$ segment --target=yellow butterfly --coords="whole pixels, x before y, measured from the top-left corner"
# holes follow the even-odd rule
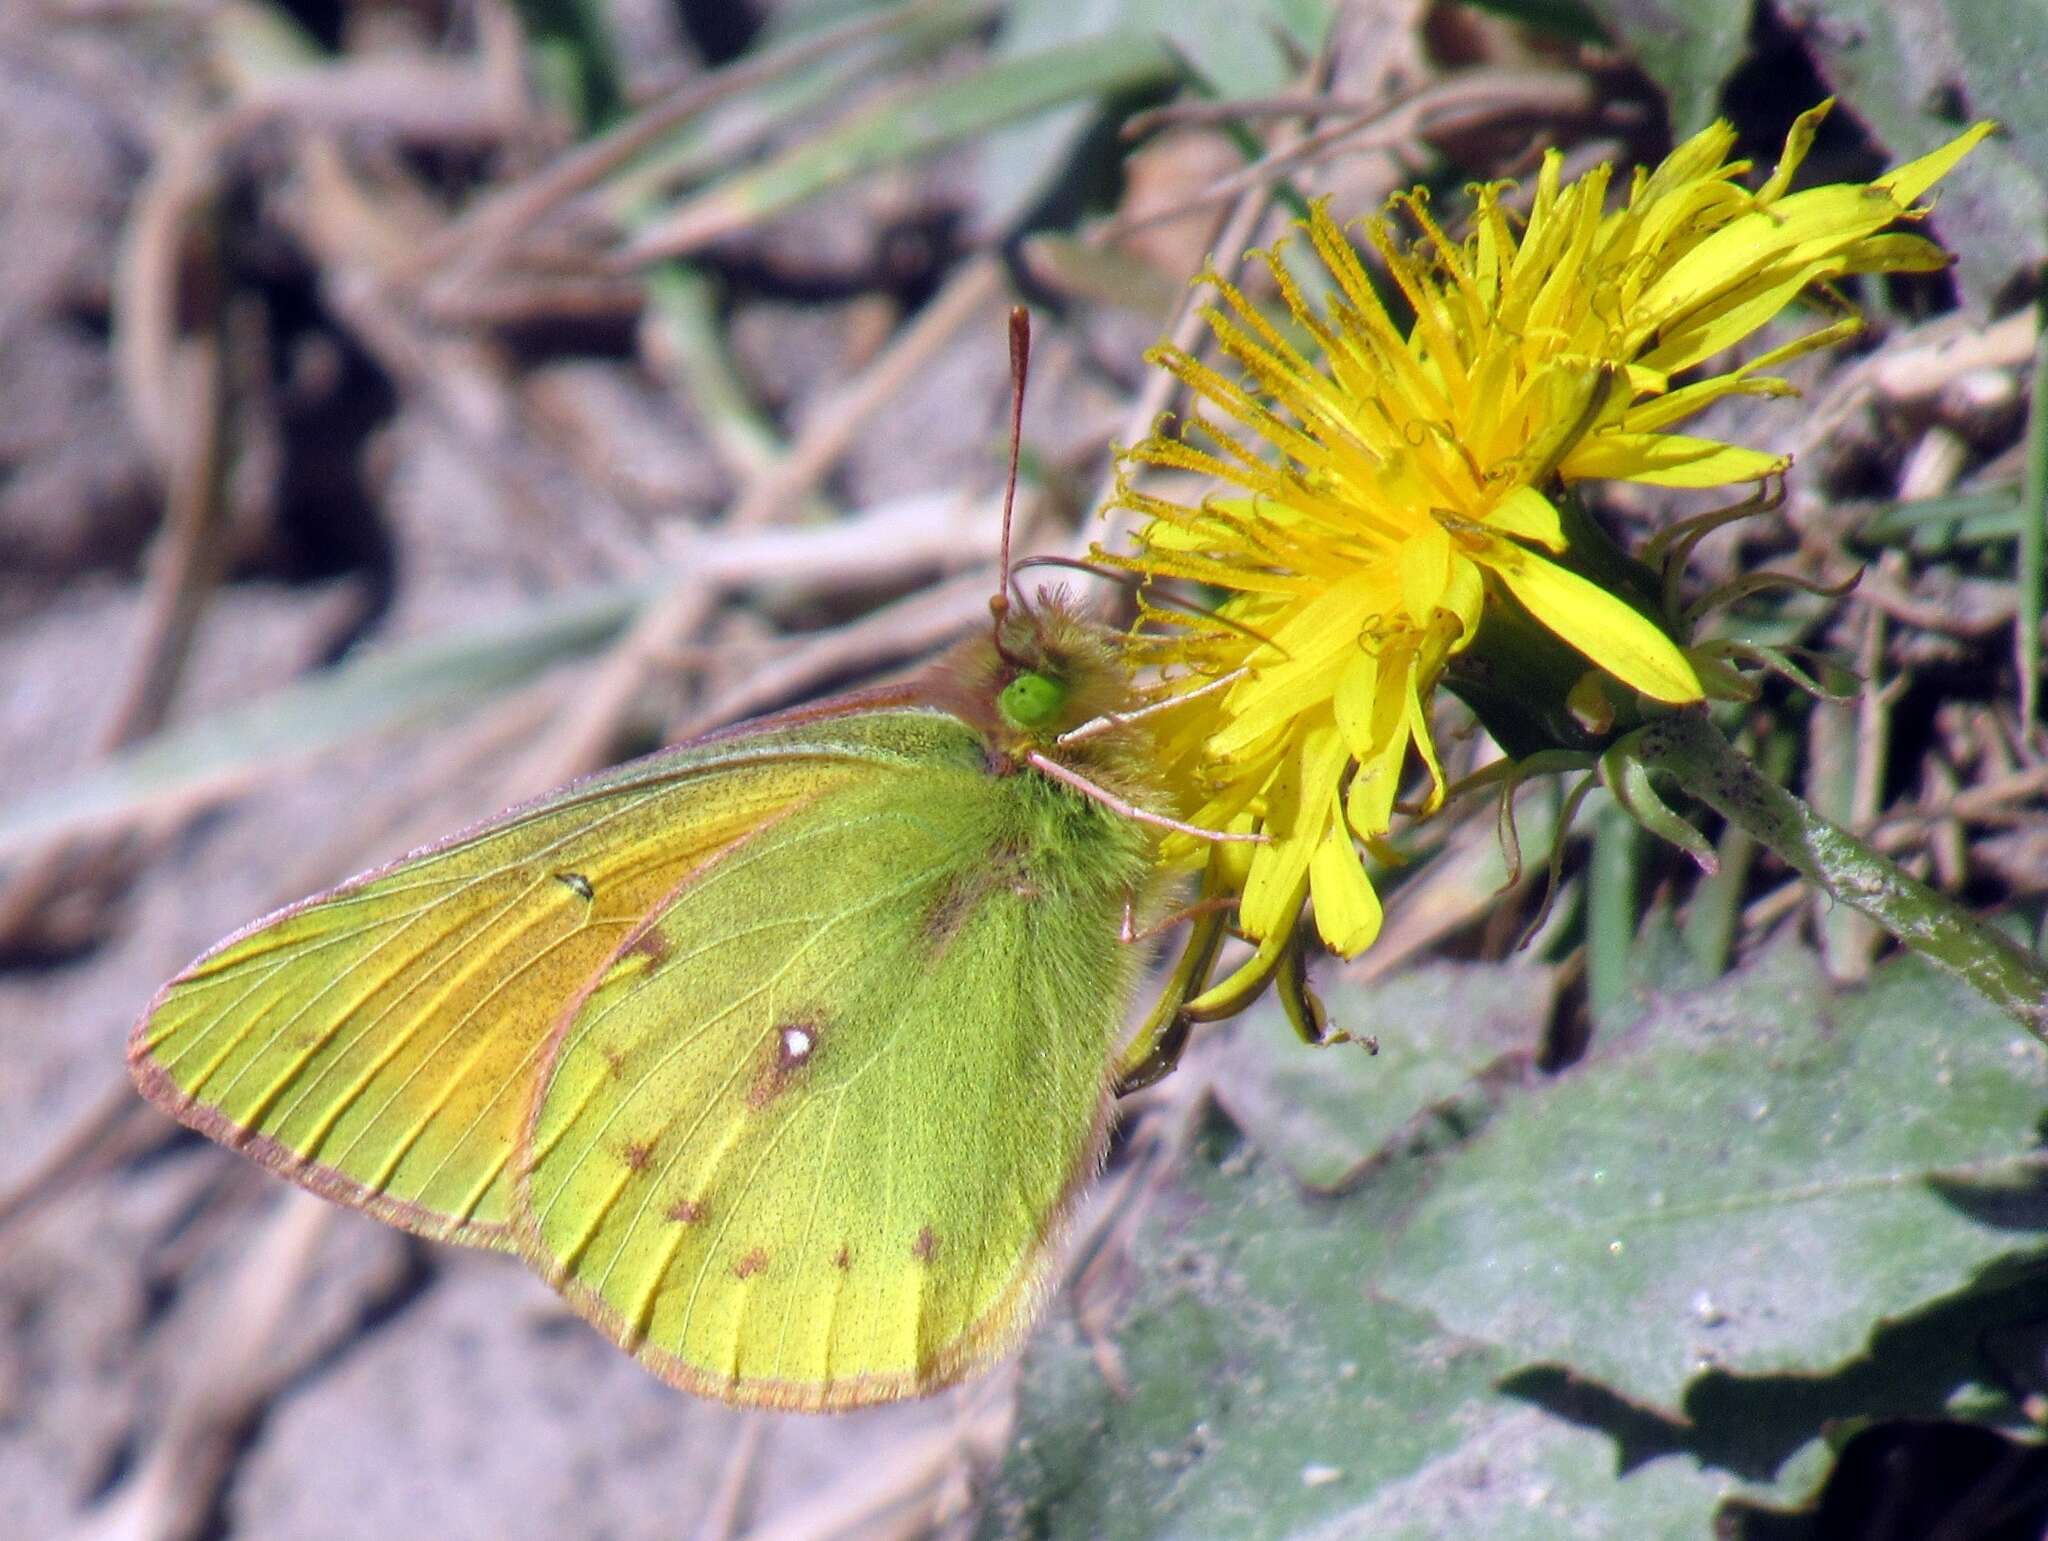
[[[1123,1020],[1143,960],[1129,920],[1157,908],[1160,813],[1150,729],[1113,640],[1053,596],[1034,609],[998,603],[996,624],[916,682],[762,720],[589,779],[259,921],[208,952],[162,989],[133,1033],[129,1062],[143,1092],[176,1118],[326,1196],[428,1237],[519,1252],[584,1315],[665,1380],[710,1397],[787,1408],[842,1408],[935,1390],[1002,1354],[1035,1316],[1063,1217],[1100,1162],[1116,1082],[1159,1074],[1177,1047],[1172,1010],[1207,966],[1220,922],[1206,923],[1163,1008],[1120,1061]]]

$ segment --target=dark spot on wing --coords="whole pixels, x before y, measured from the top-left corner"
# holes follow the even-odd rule
[[[843,1243],[833,1258],[833,1266],[841,1271],[845,1271],[850,1269],[852,1259],[849,1245]]]
[[[825,1036],[826,1024],[822,1014],[811,1011],[777,1023],[772,1031],[767,1049],[767,1061],[748,1092],[747,1105],[757,1110],[766,1106],[784,1091],[817,1057]]]
[[[670,945],[659,929],[651,926],[633,937],[622,950],[622,958],[645,958],[650,966],[657,966],[667,959],[671,950]]]
[[[572,872],[556,873],[555,878],[586,902],[593,901],[595,896],[593,886],[583,874]]]
[[[696,1201],[684,1199],[669,1206],[665,1213],[665,1217],[676,1224],[685,1225],[694,1225],[702,1219],[704,1211],[703,1205]]]
[[[672,947],[657,927],[650,926],[631,937],[623,946],[606,975],[607,985],[642,981],[653,974],[669,957]]]
[[[609,1073],[614,1078],[623,1079],[625,1069],[626,1057],[623,1051],[609,1045],[602,1045],[600,1049],[600,1054],[607,1064]]]
[[[761,1247],[754,1247],[747,1252],[734,1264],[733,1271],[735,1278],[745,1279],[763,1271],[768,1265],[768,1254]]]
[[[921,1230],[911,1250],[914,1257],[923,1262],[929,1262],[934,1256],[938,1248],[938,1239],[930,1226],[925,1226]]]
[[[621,1152],[621,1158],[630,1171],[637,1173],[645,1170],[651,1161],[656,1143],[650,1139],[642,1141],[634,1141],[627,1144]]]
[[[949,880],[925,912],[920,924],[920,934],[925,945],[934,958],[943,954],[975,909],[986,890],[985,878],[978,873]]]
[[[948,881],[927,908],[920,923],[920,936],[934,959],[942,955],[990,896],[1004,889],[1024,899],[1037,899],[1041,892],[1032,875],[1025,845],[1012,837],[994,843],[983,865]]]

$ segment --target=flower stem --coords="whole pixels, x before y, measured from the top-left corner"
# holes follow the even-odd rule
[[[1824,819],[1794,795],[1769,780],[1718,731],[1701,708],[1664,717],[1640,731],[1637,750],[1646,766],[1665,771],[1692,793],[1834,897],[1870,917],[1906,945],[1955,974],[2018,1021],[2037,1038],[2048,1044],[2048,962],[1911,875],[1852,835]]]

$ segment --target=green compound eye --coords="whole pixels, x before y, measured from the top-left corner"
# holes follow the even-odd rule
[[[1037,672],[1028,672],[1016,676],[999,694],[998,705],[1003,718],[1013,727],[1028,730],[1041,728],[1055,719],[1066,701],[1067,687],[1055,678]]]

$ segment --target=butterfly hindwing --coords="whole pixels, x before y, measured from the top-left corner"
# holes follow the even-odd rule
[[[529,1133],[521,1217],[528,1254],[579,1309],[671,1382],[732,1400],[792,1407],[848,1406],[933,1389],[997,1353],[1031,1318],[1052,1231],[1099,1156],[1109,1092],[1107,1069],[1138,959],[1117,940],[1120,915],[1145,873],[1143,832],[1041,776],[990,769],[979,735],[946,714],[905,712],[862,720],[888,771],[834,788],[703,866],[624,948],[557,1033]]]
[[[692,870],[856,775],[860,763],[840,751],[830,716],[665,753],[581,784],[256,923],[199,959],[161,991],[131,1038],[130,1062],[143,1089],[172,1115],[322,1193],[426,1235],[484,1246],[508,1246],[513,1159],[550,1030],[625,939]]]

